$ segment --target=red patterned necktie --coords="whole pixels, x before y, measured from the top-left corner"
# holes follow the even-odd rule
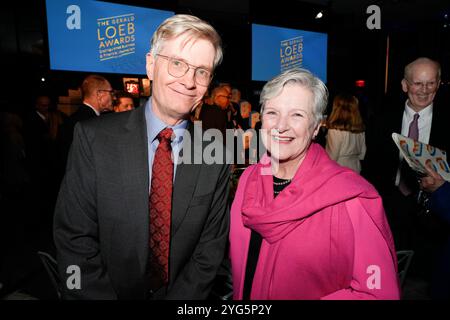
[[[150,259],[151,285],[152,289],[157,289],[168,283],[168,273],[171,223],[171,212],[173,181],[173,166],[171,142],[173,131],[171,128],[164,128],[158,135],[159,144],[155,152],[152,169],[151,189],[149,198],[150,214]]]

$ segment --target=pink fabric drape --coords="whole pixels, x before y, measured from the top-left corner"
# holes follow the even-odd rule
[[[263,238],[260,254],[253,282],[251,299],[399,299],[396,255],[391,233],[384,212],[380,196],[370,184],[353,171],[342,167],[330,160],[323,148],[313,143],[291,183],[274,200],[273,195],[273,180],[267,155],[259,163],[248,168],[241,177],[231,211],[230,252],[232,263],[234,290],[234,299],[241,299],[245,274],[245,269],[251,229],[259,233]]]

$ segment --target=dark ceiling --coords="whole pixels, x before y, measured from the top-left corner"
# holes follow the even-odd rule
[[[425,55],[438,59],[443,65],[443,75],[448,77],[450,58],[450,0],[278,0],[269,2],[253,0],[107,0],[113,2],[155,8],[172,10],[178,13],[190,13],[205,19],[214,25],[223,37],[225,48],[225,59],[221,67],[217,70],[219,78],[244,86],[251,87],[250,77],[251,57],[250,40],[250,23],[257,23],[327,32],[329,36],[328,51],[328,78],[330,86],[336,90],[351,85],[355,79],[365,79],[369,88],[377,92],[384,90],[384,75],[387,38],[390,39],[390,80],[393,88],[398,88],[398,78],[402,72],[401,68],[414,57]],[[26,75],[30,82],[48,70],[48,60],[46,52],[46,28],[44,0],[22,2],[20,1],[3,3],[0,15],[0,65],[5,73],[20,77]],[[379,5],[381,12],[381,30],[367,30],[366,21],[369,16],[366,12],[367,7],[372,4]],[[77,84],[81,75],[73,73],[69,76],[53,73],[57,84],[62,83],[67,87]],[[319,11],[323,11],[324,17],[318,21],[315,16]]]

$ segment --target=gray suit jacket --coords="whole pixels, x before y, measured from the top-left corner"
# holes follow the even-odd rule
[[[153,294],[149,290],[149,274],[147,266],[149,247],[149,176],[146,125],[143,107],[130,112],[108,115],[77,124],[65,176],[62,183],[55,211],[54,232],[59,272],[62,278],[63,294],[64,298],[87,299],[205,299],[209,294],[218,268],[224,256],[229,230],[228,186],[229,178],[229,166],[225,164],[178,164],[176,172],[172,203],[172,220],[168,286]],[[70,265],[79,265],[81,273],[81,289],[69,289],[66,285],[66,280],[73,281],[72,274],[66,272]],[[194,152],[201,152],[205,145],[195,146],[192,140],[190,149]],[[191,133],[195,130],[190,122],[188,127]]]

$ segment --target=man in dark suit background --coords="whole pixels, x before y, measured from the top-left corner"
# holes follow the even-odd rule
[[[394,131],[408,137],[415,114],[417,118],[418,140],[450,152],[450,142],[448,138],[448,102],[443,101],[437,94],[440,85],[441,71],[439,63],[428,58],[418,58],[405,67],[403,80],[401,82],[402,91],[407,95],[407,101],[388,100],[383,111],[375,117],[373,122],[368,126],[368,152],[365,165],[362,174],[375,185],[382,196],[394,237],[397,250],[411,249],[415,251],[414,261],[411,267],[411,272],[425,279],[430,279],[433,253],[445,237],[446,230],[441,230],[439,225],[431,215],[425,214],[419,198],[419,178],[400,157],[399,151],[393,141],[391,136]]]
[[[64,297],[78,299],[204,299],[208,297],[219,266],[223,259],[228,236],[229,220],[227,201],[228,195],[229,168],[227,164],[182,163],[177,164],[179,159],[191,153],[202,159],[202,141],[199,146],[195,139],[187,139],[187,132],[192,138],[196,129],[189,120],[189,114],[200,102],[210,83],[214,69],[222,59],[221,39],[211,25],[195,17],[187,15],[175,15],[162,23],[153,36],[150,52],[147,56],[147,74],[152,83],[152,96],[144,107],[79,123],[75,129],[74,138],[65,176],[62,184],[56,209],[54,233],[59,271],[62,278]],[[160,252],[153,247],[154,238],[149,230],[160,217],[151,218],[157,207],[153,202],[155,181],[166,173],[155,169],[163,143],[166,153],[171,150],[173,163],[167,159],[164,171],[173,169],[173,174],[160,189],[174,190],[167,197],[170,206],[170,237],[168,263],[159,269],[153,263]],[[155,280],[163,269],[166,276]],[[173,132],[172,136],[160,137],[167,132]],[[77,269],[81,278],[77,283]]]
[[[64,172],[70,147],[72,143],[74,128],[77,123],[94,117],[99,116],[103,113],[113,112],[113,105],[114,91],[109,81],[103,76],[92,74],[85,77],[81,85],[81,91],[83,103],[60,127],[57,139],[61,162],[62,171]]]
[[[27,161],[27,165],[31,174],[33,180],[42,182],[48,179],[49,171],[51,170],[52,142],[49,129],[49,115],[52,102],[50,96],[44,93],[39,93],[35,100],[35,109],[26,116],[24,123],[24,136],[26,147],[25,152]]]
[[[227,127],[228,123],[227,116],[227,108],[230,102],[231,95],[228,93],[227,89],[223,86],[217,86],[212,90],[211,97],[213,104],[211,105],[203,105],[200,115],[200,119],[202,122],[203,129],[207,130],[210,129],[216,129],[220,130],[223,136],[225,137]]]
[[[50,117],[52,102],[51,96],[44,92],[39,92],[35,99],[34,110],[27,115],[24,122],[24,136],[25,148],[24,152],[27,171],[30,178],[30,190],[34,191],[29,193],[33,205],[32,210],[28,210],[27,219],[23,219],[27,234],[33,239],[33,244],[39,247],[47,249],[52,242],[51,234],[53,213],[57,190],[54,181],[54,154],[55,147],[54,142],[51,138],[49,129],[51,117]]]

